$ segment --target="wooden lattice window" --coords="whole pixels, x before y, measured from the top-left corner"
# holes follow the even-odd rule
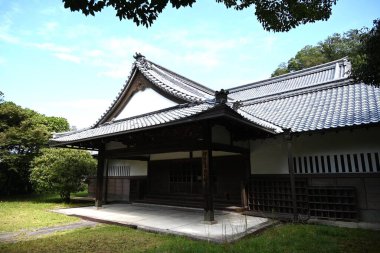
[[[318,174],[325,173],[323,174],[334,173],[369,173],[380,172],[380,161],[378,152],[369,152],[365,153],[360,153],[338,154],[317,155],[297,156],[293,158],[295,173],[298,174]]]

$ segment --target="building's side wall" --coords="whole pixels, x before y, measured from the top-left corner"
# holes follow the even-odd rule
[[[320,187],[328,189],[331,187],[354,187],[357,198],[357,205],[359,209],[359,219],[366,221],[376,221],[380,222],[380,166],[379,162],[380,154],[380,127],[371,127],[358,129],[323,133],[303,134],[293,137],[292,146],[292,153],[297,178],[305,180],[310,187]],[[259,178],[265,175],[268,179],[268,176],[274,179],[288,174],[288,160],[286,143],[281,135],[277,137],[261,140],[251,141],[251,173],[253,178]]]
[[[280,137],[268,138],[269,139],[251,141],[251,152],[250,156],[251,162],[251,174],[288,174],[287,155],[286,144],[281,136]]]

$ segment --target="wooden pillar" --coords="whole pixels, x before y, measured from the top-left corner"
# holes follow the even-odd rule
[[[98,156],[97,173],[96,190],[95,207],[100,208],[102,207],[103,197],[103,186],[104,176],[105,158],[104,156],[105,148],[104,144],[101,144],[98,151]]]
[[[293,216],[293,221],[297,221],[298,219],[297,201],[296,197],[295,178],[294,167],[292,149],[292,137],[290,129],[285,132],[285,138],[287,142],[288,163],[288,167],[290,178],[291,194],[292,198]]]
[[[242,206],[248,210],[250,209],[249,202],[250,187],[251,177],[251,169],[250,158],[250,154],[248,153],[249,154],[244,154],[243,157],[245,165],[245,180],[241,182],[241,194]]]
[[[206,150],[202,150],[202,184],[203,188],[204,204],[204,222],[209,224],[213,224],[217,222],[214,219],[214,215],[213,194],[213,190],[212,167],[213,167],[212,160],[212,151],[213,150],[210,149]]]
[[[108,193],[108,182],[109,180],[108,173],[109,175],[108,170],[109,170],[108,167],[108,162],[106,161],[104,162],[105,172],[105,182],[104,186],[105,184],[104,188],[105,186],[104,193],[104,203],[106,204],[108,200],[107,201]]]

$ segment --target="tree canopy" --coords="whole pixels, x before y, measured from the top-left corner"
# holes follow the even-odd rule
[[[86,176],[95,174],[97,161],[91,156],[89,152],[84,151],[58,148],[50,148],[48,149],[42,149],[42,155],[35,158],[32,162],[32,166],[30,179],[35,189],[40,192],[54,192],[59,193],[62,199],[66,202],[70,202],[70,193],[80,191],[84,189]]]
[[[353,65],[352,76],[355,81],[362,82],[373,85],[380,86],[380,19],[376,19],[378,20],[374,20],[374,27],[370,30],[361,36],[361,43],[358,47],[356,51],[356,57],[352,57],[351,61]]]
[[[19,106],[14,103],[5,101],[0,104],[0,193],[16,193],[29,192],[31,189],[29,182],[29,173],[30,163],[33,158],[40,153],[40,149],[47,145],[52,132],[57,132],[69,130],[69,125],[66,119],[58,117],[48,117],[26,108]]]
[[[320,42],[315,46],[308,45],[297,52],[295,56],[289,59],[287,63],[283,62],[279,66],[272,74],[272,77],[310,67],[346,57],[350,60],[352,67],[351,76],[355,81],[380,86],[380,19],[374,20],[374,27],[370,30],[367,28],[350,30],[342,35],[337,33]]]
[[[219,3],[223,3],[228,8],[233,8],[236,10],[243,10],[251,7],[255,9],[255,14],[265,30],[269,31],[280,32],[287,31],[302,24],[311,23],[316,21],[329,19],[332,11],[332,7],[337,0],[268,0],[215,0]],[[109,7],[115,9],[117,17],[121,20],[126,19],[131,20],[137,25],[143,25],[147,27],[151,26],[158,16],[170,2],[172,8],[190,7],[198,0],[104,0],[63,0],[65,8],[69,8],[72,11],[79,11],[86,15],[91,15],[95,16],[96,12],[101,12],[105,7]]]
[[[356,29],[352,29],[342,35],[337,33],[333,34],[323,41],[319,42],[316,46],[307,45],[299,51],[297,52],[295,56],[289,59],[287,63],[281,63],[277,69],[272,73],[272,77],[291,72],[314,66],[325,63],[342,58],[348,56],[353,59],[357,54],[357,50],[361,43],[361,31]]]

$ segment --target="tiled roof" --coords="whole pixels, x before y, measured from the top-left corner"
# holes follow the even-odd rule
[[[159,125],[163,125],[180,121],[210,110],[215,107],[219,103],[211,102],[204,102],[202,103],[192,103],[184,104],[150,113],[112,122],[108,122],[100,126],[81,130],[75,132],[71,132],[56,134],[52,140],[52,144],[64,143],[93,139],[99,137],[103,137],[130,132],[136,130],[141,130]],[[277,133],[282,131],[280,127],[253,116],[248,113],[238,110],[237,112],[244,118],[246,118],[250,123],[254,124],[271,133]],[[228,107],[232,110],[232,104],[229,104]]]
[[[138,129],[142,129],[152,127],[157,125],[170,123],[199,114],[200,113],[208,110],[214,107],[214,105],[206,103],[199,104],[191,104],[181,105],[151,113],[112,122],[106,123],[97,127],[87,129],[67,134],[59,135],[55,136],[52,140],[53,143],[70,142],[80,140],[84,140],[113,135],[116,134],[129,132]]]
[[[324,83],[338,80],[347,79],[347,73],[350,69],[350,63],[344,58],[339,60],[320,65],[299,71],[283,75],[273,78],[238,87],[229,89],[229,96],[233,99],[242,101],[251,100],[268,96],[271,96],[299,89],[307,88]]]
[[[110,112],[116,107],[131,83],[133,77],[136,72],[139,71],[154,85],[161,90],[178,98],[187,102],[198,102],[213,98],[215,91],[184,77],[150,61],[146,60],[144,56],[139,56],[133,64],[131,72],[125,84],[120,91],[107,110],[98,120],[94,125],[95,126],[101,124]]]
[[[272,98],[265,100],[254,101],[246,104],[241,109],[255,116],[278,126],[284,129],[290,129],[294,132],[300,132],[350,126],[367,124],[380,122],[380,88],[364,84],[354,84],[347,81],[339,85],[304,91],[290,95],[285,94],[280,97]]]
[[[229,101],[235,100],[234,104],[227,101],[226,105],[240,115],[245,120],[271,133],[281,133],[285,129],[289,129],[293,132],[302,132],[375,123],[380,123],[380,88],[363,84],[354,84],[347,75],[350,65],[345,58],[333,62],[247,85],[229,89]],[[75,132],[60,134],[53,138],[52,143],[64,143],[103,137],[171,123],[187,119],[212,109],[218,104],[214,98],[213,91],[147,60],[138,58],[134,65],[133,72],[138,70],[159,88],[189,102],[181,105],[122,120],[107,123]]]
[[[173,95],[183,99],[189,102],[202,101],[213,98],[215,91],[212,90],[202,85],[184,77],[169,70],[144,58],[139,58],[135,63],[138,69],[142,72],[145,77],[162,89]]]

